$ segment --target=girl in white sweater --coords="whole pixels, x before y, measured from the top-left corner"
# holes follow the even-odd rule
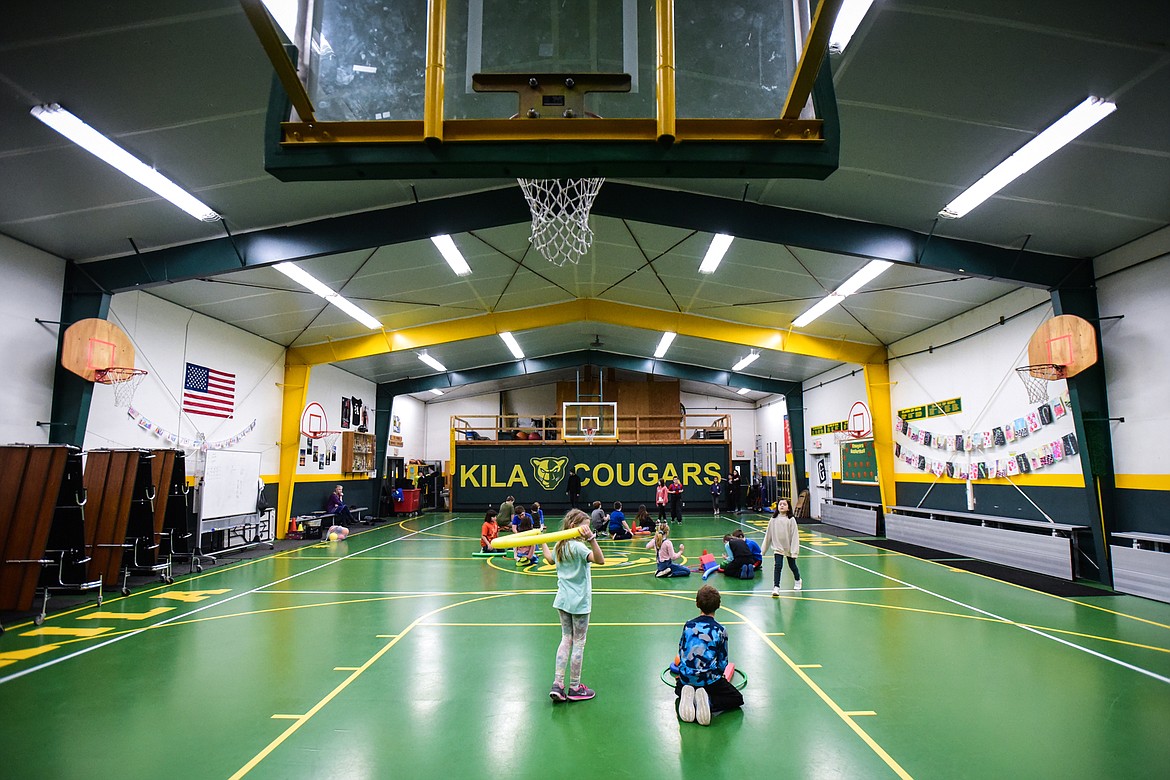
[[[777,503],[765,533],[762,549],[763,555],[772,549],[775,563],[773,596],[780,596],[780,582],[785,557],[795,579],[794,589],[799,591],[803,587],[797,563],[799,547],[799,530],[788,501],[781,498]]]

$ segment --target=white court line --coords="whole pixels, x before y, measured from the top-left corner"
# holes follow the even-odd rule
[[[481,595],[498,594],[500,590],[482,591],[330,591],[307,590],[266,590],[262,595],[350,595],[354,596],[383,595],[419,595],[442,596]],[[888,591],[915,589],[912,586],[835,588],[805,588],[803,592],[833,593],[837,592]],[[593,593],[611,594],[657,592],[649,589],[635,590],[610,590],[594,587]],[[766,594],[741,591],[724,591],[723,595],[733,596],[738,595],[750,596]],[[536,593],[551,593],[556,592],[555,588],[515,591],[510,592]],[[789,592],[797,592],[789,588]]]
[[[327,567],[405,539],[451,522],[457,518],[453,517],[427,528],[411,532],[406,536],[388,540],[361,551],[356,552],[340,557],[298,573],[282,578],[241,593],[218,600],[159,622],[113,638],[103,642],[45,662],[21,671],[0,678],[0,685],[105,647],[179,620],[188,618],[205,610],[214,608],[265,589],[323,569]]]
[[[1057,637],[1038,629],[1018,623],[1007,618],[906,582],[889,575],[877,572],[864,566],[813,548],[811,551],[830,559],[856,568],[879,577],[908,587],[952,604],[975,612],[1021,629],[1041,637],[1080,651],[1167,684],[1170,684],[1170,678],[1064,639]]]

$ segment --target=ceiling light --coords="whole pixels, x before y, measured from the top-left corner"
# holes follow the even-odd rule
[[[1114,103],[1095,97],[1089,97],[1079,105],[994,168],[939,212],[939,216],[948,219],[961,218],[1011,182],[1116,110]]]
[[[843,297],[849,296],[887,270],[893,264],[888,261],[872,260],[865,266],[838,287],[833,293]]]
[[[428,391],[435,396],[442,396],[444,392],[436,388],[432,388]]]
[[[204,221],[212,222],[221,219],[216,212],[151,167],[132,155],[105,136],[57,104],[33,106],[31,115],[84,149],[177,206],[189,214]]]
[[[499,335],[516,359],[524,359],[525,355],[511,332],[501,332]]]
[[[663,358],[676,336],[676,333],[667,331],[662,336],[654,353],[654,358]]]
[[[446,367],[436,359],[429,355],[427,352],[423,351],[417,355],[420,360],[435,370],[441,372],[447,371]]]
[[[801,328],[804,327],[843,301],[845,297],[832,294],[821,299],[812,307],[805,312],[792,323],[793,327]]]
[[[844,50],[853,36],[873,2],[873,0],[844,0],[836,19],[829,41],[830,51],[838,53]]]
[[[472,270],[463,256],[449,235],[443,234],[431,238],[432,242],[438,249],[448,264],[458,276],[466,276],[471,274]]]
[[[835,290],[826,297],[821,299],[792,323],[793,327],[804,327],[831,309],[844,301],[846,297],[854,293],[877,277],[892,265],[890,261],[872,260],[868,264],[855,273]]]
[[[701,274],[711,274],[717,269],[734,238],[733,236],[722,234],[715,234],[708,248],[705,256],[698,270]]]
[[[751,390],[748,388],[741,388],[737,390],[737,395],[746,395]]]
[[[759,358],[760,354],[758,350],[752,349],[749,354],[741,359],[732,367],[731,371],[740,371]]]
[[[283,262],[272,266],[277,270],[344,312],[370,329],[375,330],[381,328],[381,323],[359,307],[339,294],[304,270],[290,262]]]

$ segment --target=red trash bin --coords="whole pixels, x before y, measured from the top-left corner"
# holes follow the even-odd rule
[[[421,489],[401,489],[402,498],[393,500],[393,508],[396,515],[409,515],[419,513],[421,494]]]

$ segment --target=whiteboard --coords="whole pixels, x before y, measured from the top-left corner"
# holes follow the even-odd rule
[[[252,514],[256,513],[260,474],[261,453],[230,450],[209,450],[206,454],[205,472],[200,491],[200,520],[237,515]]]

